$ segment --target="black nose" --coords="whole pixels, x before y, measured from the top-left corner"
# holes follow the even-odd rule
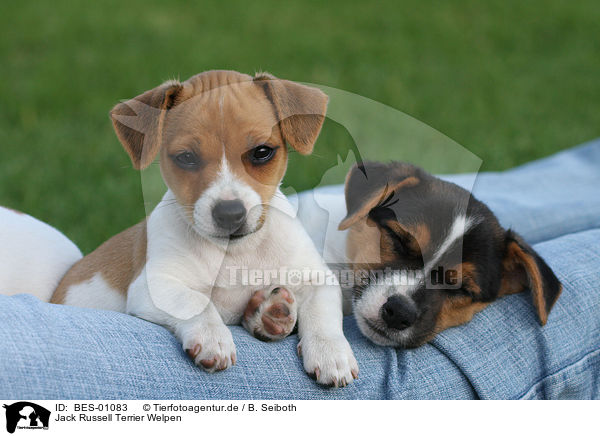
[[[246,210],[241,200],[235,200],[222,200],[215,204],[212,211],[212,215],[215,222],[218,227],[232,233],[236,230],[240,228],[244,221],[246,216]]]
[[[393,329],[402,330],[408,328],[416,321],[417,315],[417,309],[412,299],[399,295],[390,296],[382,307],[381,312],[382,318],[388,327]]]

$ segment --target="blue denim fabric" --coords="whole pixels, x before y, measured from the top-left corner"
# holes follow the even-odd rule
[[[600,228],[600,139],[590,142],[504,172],[478,174],[472,191],[477,198],[487,204],[497,216],[504,227],[510,227],[521,234],[529,243],[535,243],[568,234],[593,228]],[[443,177],[460,185],[468,181],[469,175],[455,175]]]
[[[305,375],[296,352],[297,336],[292,336],[279,343],[265,344],[251,337],[241,327],[231,327],[239,354],[236,366],[222,373],[208,374],[193,365],[173,336],[162,327],[119,313],[45,304],[30,296],[0,297],[0,397],[18,399],[382,399],[454,398],[600,398],[600,196],[597,192],[600,179],[600,140],[503,173],[480,174],[475,188],[476,196],[489,204],[505,225],[510,225],[532,243],[540,242],[533,246],[546,260],[564,284],[564,290],[543,329],[538,324],[529,294],[512,295],[495,302],[464,326],[446,330],[431,343],[415,350],[399,350],[376,346],[363,337],[351,316],[344,319],[344,328],[361,368],[359,380],[344,389],[322,389]],[[458,184],[465,176],[451,176]]]

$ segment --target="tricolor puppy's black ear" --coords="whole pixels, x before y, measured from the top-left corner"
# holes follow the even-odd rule
[[[531,290],[533,302],[541,325],[545,325],[552,307],[557,300],[562,290],[562,285],[554,273],[544,260],[518,235],[509,229],[505,234],[506,246],[503,262],[503,272],[500,295],[522,292],[527,289]]]
[[[132,99],[118,104],[111,110],[110,115],[114,129],[121,143],[131,158],[134,168],[142,170],[151,164],[161,147],[164,121],[168,111],[181,101],[181,96],[184,86],[176,81],[169,81]]]
[[[339,223],[338,230],[346,230],[358,221],[368,215],[370,211],[381,204],[396,191],[416,186],[420,183],[419,170],[410,164],[396,163],[387,164],[376,162],[364,162],[354,166],[347,175],[345,185],[345,195],[347,211],[347,216]]]
[[[311,153],[318,136],[322,127],[327,109],[328,97],[320,89],[303,85],[293,82],[279,79],[267,73],[257,73],[253,81],[262,87],[268,100],[273,104],[275,115],[280,127],[283,138],[289,145],[301,154],[306,155]]]

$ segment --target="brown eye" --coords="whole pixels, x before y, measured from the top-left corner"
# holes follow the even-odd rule
[[[267,162],[273,158],[277,149],[264,145],[260,145],[250,151],[250,160],[255,164],[262,164]]]
[[[176,165],[183,169],[190,170],[195,170],[198,166],[198,158],[195,153],[188,151],[180,153],[173,157],[173,159]]]

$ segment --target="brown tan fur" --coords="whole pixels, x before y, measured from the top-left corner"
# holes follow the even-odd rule
[[[426,252],[430,248],[431,238],[431,233],[427,225],[420,223],[415,225],[407,227],[407,232],[414,238],[418,245],[418,247],[414,247],[415,250],[419,250],[422,252]]]
[[[79,261],[68,271],[59,284],[50,302],[57,304],[64,304],[67,290],[71,285],[84,282],[91,279],[95,274],[100,273],[105,281],[114,289],[124,294],[126,293],[129,285],[140,273],[145,263],[146,257],[146,219],[136,225],[116,235],[107,241],[87,256]]]
[[[472,319],[474,315],[489,305],[487,302],[473,302],[471,298],[467,296],[456,297],[445,299],[442,307],[437,317],[437,321],[435,327],[434,332],[439,332],[448,328],[467,323]]]
[[[459,278],[459,282],[461,282],[464,289],[471,293],[475,295],[481,295],[481,289],[478,284],[477,275],[477,268],[473,263],[469,262],[464,262],[455,269],[458,271]]]
[[[535,306],[542,325],[546,325],[549,310],[546,307],[543,291],[543,280],[534,259],[530,255],[526,254],[520,246],[515,242],[511,242],[507,248],[507,254],[504,260],[503,265],[504,274],[502,280],[499,293],[501,295],[506,295],[521,292],[529,287],[531,290],[534,306]]]
[[[378,227],[371,221],[367,218],[358,221],[349,229],[347,237],[347,243],[346,250],[349,263],[351,263],[355,269],[360,269],[369,264],[380,264],[382,255],[381,250],[381,233]]]
[[[476,313],[484,309],[490,303],[484,302],[474,302],[470,296],[460,296],[446,299],[443,304],[438,316],[434,331],[439,332],[448,328],[460,325],[469,322]],[[481,295],[481,290],[477,282],[477,271],[475,265],[470,262],[465,262],[452,268],[458,272],[458,280],[462,283],[462,287],[467,291],[474,295]]]

